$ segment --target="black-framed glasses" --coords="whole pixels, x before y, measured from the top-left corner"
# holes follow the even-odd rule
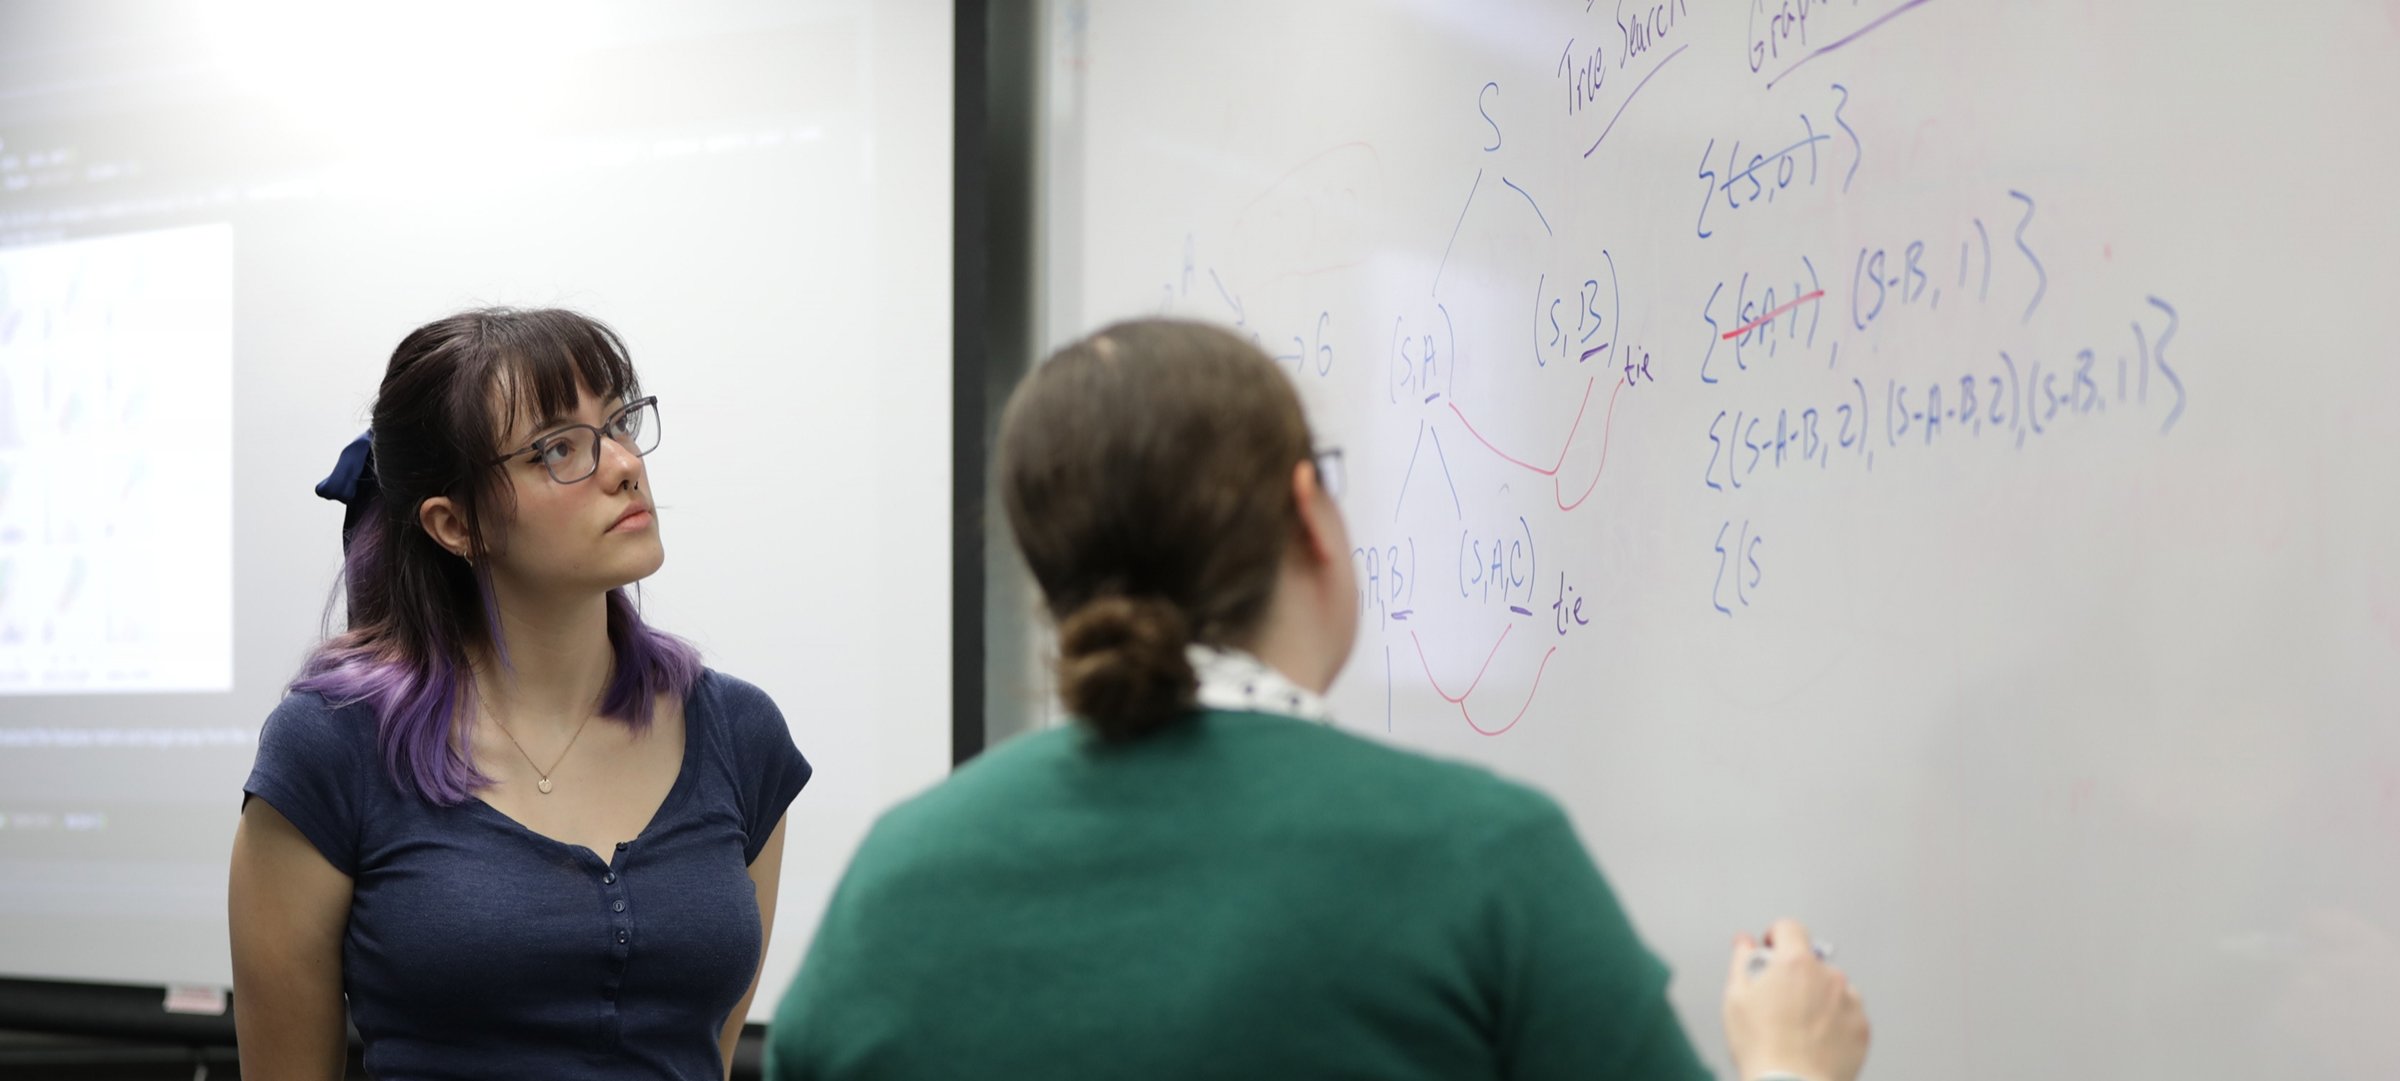
[[[1340,447],[1323,447],[1312,449],[1310,459],[1317,476],[1320,487],[1332,498],[1338,500],[1343,496],[1346,479],[1343,452]]]
[[[603,437],[613,440],[639,458],[658,448],[661,434],[656,396],[648,396],[628,403],[610,415],[601,425],[573,424],[554,429],[538,437],[525,446],[493,458],[490,464],[499,464],[526,454],[533,456],[528,460],[542,464],[559,484],[571,484],[590,478],[598,469]]]

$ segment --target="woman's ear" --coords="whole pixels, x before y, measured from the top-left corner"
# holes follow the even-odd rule
[[[1336,559],[1347,560],[1349,556],[1345,534],[1333,501],[1323,490],[1313,462],[1305,460],[1295,465],[1291,481],[1292,493],[1298,513],[1302,551],[1311,561],[1320,565],[1331,565]]]
[[[440,546],[463,559],[471,555],[470,533],[457,502],[446,496],[437,496],[426,499],[419,504],[418,515],[420,526]]]

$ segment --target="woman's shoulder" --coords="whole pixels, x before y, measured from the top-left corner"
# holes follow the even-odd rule
[[[1278,716],[1251,714],[1213,714],[1209,719],[1224,733],[1257,745],[1259,752],[1251,756],[1260,768],[1282,774],[1293,786],[1334,795],[1338,801],[1353,806],[1376,806],[1386,815],[1399,808],[1430,823],[1474,823],[1480,828],[1515,828],[1564,816],[1555,800],[1540,790],[1501,775],[1480,764],[1438,756],[1328,724]]]
[[[791,730],[770,696],[753,683],[704,667],[685,701],[686,741],[693,739],[692,725],[706,725],[714,732],[699,737],[742,808],[749,838],[744,860],[755,859],[785,810],[813,775],[813,767],[799,750]]]
[[[763,756],[770,759],[799,759],[791,726],[771,696],[756,684],[712,668],[703,668],[685,699],[684,721],[688,729],[695,724],[707,726],[712,732],[707,738],[737,760],[754,763]]]
[[[1067,792],[1090,794],[1114,789],[1095,780],[1109,775],[1134,788],[1157,784],[1206,789],[1272,817],[1292,812],[1333,827],[1396,831],[1416,836],[1456,834],[1489,838],[1564,821],[1564,813],[1549,794],[1475,764],[1419,752],[1317,721],[1264,712],[1205,711],[1188,724],[1160,731],[1135,744],[1111,749],[1077,722],[1013,737],[958,768],[947,779],[897,807],[887,816],[895,828],[947,829],[956,821],[984,819],[1000,808]]]
[[[262,756],[272,750],[290,750],[320,761],[372,752],[377,732],[377,721],[371,706],[363,701],[339,702],[316,690],[296,689],[288,691],[263,721],[258,737]]]
[[[784,725],[781,711],[770,695],[756,684],[713,668],[703,667],[685,698],[687,718],[695,712],[704,713],[721,725],[737,731],[757,728],[767,721],[780,730]]]
[[[355,874],[364,822],[389,820],[370,811],[371,806],[395,792],[389,781],[376,782],[377,722],[371,706],[363,702],[341,702],[312,689],[288,690],[260,727],[253,767],[243,786],[244,797],[258,796],[301,831],[335,868],[346,874]]]

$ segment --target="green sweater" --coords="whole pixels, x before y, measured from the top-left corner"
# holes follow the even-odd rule
[[[1639,1078],[1651,1081],[1707,1078],[1666,999],[1667,968],[1644,948],[1561,810],[1547,797],[1478,769],[1411,754],[1305,721],[1254,713],[1210,713],[1128,746],[1105,747],[1079,726],[1014,739],[882,818],[851,862],[769,1034],[769,1079],[1078,1078]]]

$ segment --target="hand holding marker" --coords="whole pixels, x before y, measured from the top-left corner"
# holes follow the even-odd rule
[[[1781,920],[1760,940],[1748,934],[1737,935],[1724,998],[1724,1023],[1727,1041],[1741,1081],[1856,1081],[1871,1040],[1862,1000],[1843,972],[1827,963],[1834,953],[1830,947],[1813,942],[1806,928],[1794,920]]]

